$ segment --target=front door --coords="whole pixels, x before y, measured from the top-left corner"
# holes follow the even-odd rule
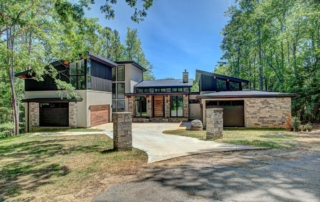
[[[163,102],[163,96],[154,96],[154,116],[157,117],[163,117],[164,115],[163,111],[164,107]]]

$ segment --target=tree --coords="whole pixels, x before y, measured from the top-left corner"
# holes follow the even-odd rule
[[[250,88],[254,89],[279,91],[299,94],[299,97],[292,100],[292,108],[294,115],[306,121],[320,121],[319,105],[320,101],[320,84],[319,79],[320,71],[319,58],[320,43],[319,39],[320,35],[320,4],[316,1],[309,1],[299,0],[295,1],[285,0],[239,0],[237,6],[229,7],[227,14],[231,19],[222,31],[223,37],[221,48],[223,52],[222,60],[227,63],[216,67],[215,72],[243,78],[250,81]]]

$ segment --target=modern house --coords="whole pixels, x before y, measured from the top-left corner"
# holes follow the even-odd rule
[[[199,92],[191,92],[194,81],[190,79],[187,71],[182,72],[181,79],[174,79],[147,81],[143,81],[143,73],[147,70],[134,61],[114,62],[96,55],[89,53],[88,57],[72,63],[57,61],[50,64],[59,72],[58,78],[71,84],[78,96],[70,98],[63,96],[66,92],[59,90],[54,80],[49,76],[45,76],[43,81],[38,81],[33,78],[32,71],[24,71],[15,75],[25,80],[25,113],[26,131],[32,131],[55,127],[90,127],[111,122],[113,112],[127,111],[132,112],[134,122],[177,122],[200,119],[205,123],[206,109],[216,107],[224,109],[224,127],[260,127],[283,128],[287,117],[291,115],[291,98],[297,96],[293,94],[261,91],[243,90],[243,86],[247,85],[249,81],[217,74],[196,70],[196,82],[199,86]]]

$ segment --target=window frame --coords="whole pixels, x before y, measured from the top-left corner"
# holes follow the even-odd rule
[[[146,117],[147,115],[147,99],[143,96],[136,96],[135,99],[135,108],[136,106],[135,115],[137,117]],[[139,101],[140,106],[142,106],[144,103],[146,111],[145,112],[145,116],[142,116],[143,107],[141,107],[140,108],[139,114],[141,115],[137,115],[137,104]]]
[[[179,118],[184,117],[183,103],[184,101],[183,96],[185,95],[173,95],[171,96],[170,97],[170,117]],[[172,115],[172,111],[173,103],[175,102],[178,107],[178,102],[181,101],[182,103],[182,115],[180,116],[178,116],[178,108],[175,110],[176,114],[176,116],[174,116]]]

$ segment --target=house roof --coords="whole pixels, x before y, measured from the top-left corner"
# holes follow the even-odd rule
[[[93,54],[89,52],[88,55],[91,59],[106,65],[112,67],[117,67],[118,65],[118,64],[102,57],[98,55],[94,54]]]
[[[148,70],[147,69],[143,67],[139,64],[133,61],[116,61],[117,64],[132,64],[133,65],[144,72]]]
[[[218,78],[227,80],[225,79],[229,79],[230,81],[241,82],[245,84],[248,84],[249,82],[250,81],[238,78],[222,75],[214,73],[212,73],[200,70],[196,70],[196,80],[199,81],[200,77],[201,74],[209,76],[216,76]]]
[[[18,77],[24,75],[32,75],[30,74],[34,71],[31,69],[29,70],[28,70],[21,72],[15,74],[15,77]],[[56,66],[63,65],[64,61],[63,60],[59,60],[57,61],[52,62],[49,64],[55,67]],[[47,67],[50,65],[45,66]]]
[[[296,97],[297,95],[298,94],[288,93],[274,92],[264,91],[248,90],[244,90],[242,91],[228,91],[214,92],[201,95],[197,96],[197,98],[201,99],[220,98],[262,98],[281,97]]]
[[[189,79],[188,83],[183,83],[183,80],[181,79],[164,79],[162,80],[155,80],[143,81],[135,85],[135,87],[191,87],[193,84],[193,79]]]

